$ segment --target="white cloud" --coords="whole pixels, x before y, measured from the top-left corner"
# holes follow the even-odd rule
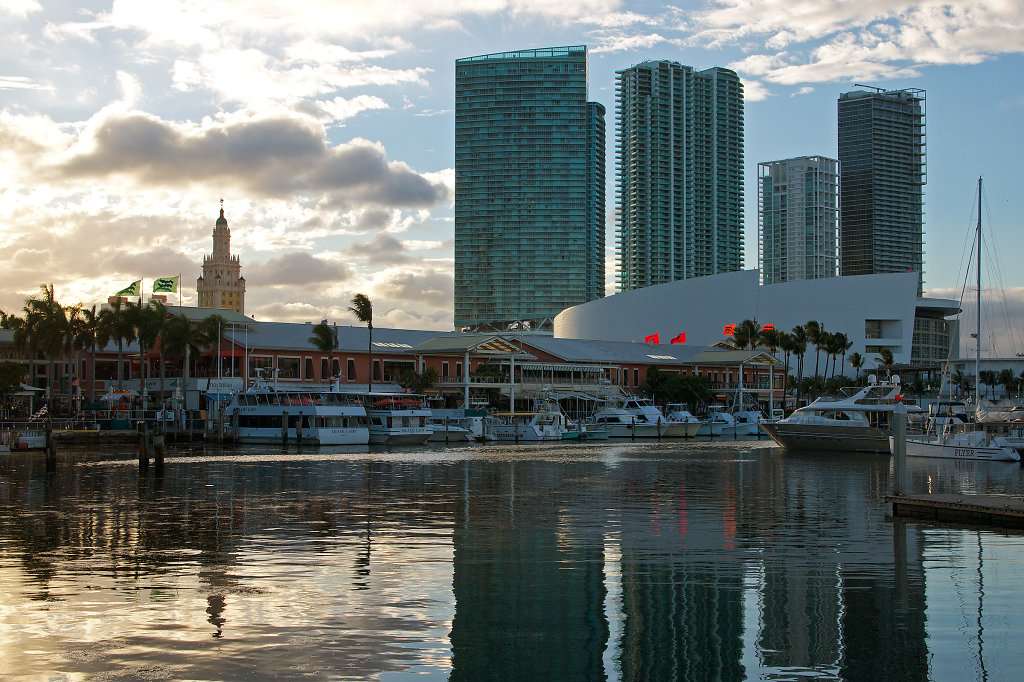
[[[26,18],[29,14],[41,11],[42,7],[36,0],[0,0],[0,13],[4,13],[19,18]]]

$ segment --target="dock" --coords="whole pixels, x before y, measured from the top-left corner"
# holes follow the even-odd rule
[[[1004,495],[936,494],[924,494],[909,496],[885,496],[884,501],[892,504],[892,517],[935,521],[945,523],[954,523],[1024,529],[1024,498]]]

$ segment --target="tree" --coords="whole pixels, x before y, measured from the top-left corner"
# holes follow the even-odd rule
[[[74,345],[77,350],[88,351],[90,358],[90,399],[95,399],[96,359],[96,352],[99,340],[99,317],[96,304],[88,308],[82,308],[74,334]]]
[[[118,349],[117,362],[117,381],[119,389],[123,389],[123,346],[136,339],[136,333],[131,304],[124,304],[119,297],[110,307],[102,309],[99,314],[98,337],[98,342],[101,347],[109,341],[115,341]]]
[[[791,335],[793,343],[793,353],[797,359],[797,368],[796,397],[797,407],[799,407],[799,402],[802,382],[803,370],[803,358],[807,348],[808,338],[806,327],[802,325],[798,325],[793,328]]]
[[[321,321],[318,325],[314,326],[312,336],[308,337],[308,342],[320,351],[326,354],[328,369],[331,373],[333,366],[333,356],[339,345],[338,336],[338,332],[336,326],[329,325],[326,319]]]
[[[731,340],[732,345],[738,349],[748,349],[752,350],[758,346],[760,342],[759,336],[760,330],[760,326],[756,320],[746,319],[734,326],[734,333]]]
[[[787,380],[789,375],[790,357],[795,349],[795,342],[792,334],[785,332],[779,332],[779,348],[783,351],[785,359],[785,367],[783,375]],[[784,383],[787,384],[785,388],[783,409],[785,410],[785,399],[788,394],[788,381],[784,379]]]
[[[803,325],[806,333],[807,341],[816,346],[816,353],[815,376],[818,376],[818,360],[821,347],[821,337],[822,329],[819,321],[810,320]]]
[[[846,357],[847,352],[852,348],[853,344],[844,333],[840,332],[835,335],[835,342],[840,354],[842,355],[841,365],[845,365]]]
[[[140,373],[143,386],[147,377],[147,370],[148,362],[146,357],[150,351],[157,347],[158,342],[164,334],[170,315],[165,305],[161,301],[151,300],[148,304],[135,306],[137,336],[140,349]],[[159,364],[162,370],[163,366],[162,342],[158,351]],[[160,394],[162,400],[164,395],[163,372],[161,371]],[[146,393],[143,389],[140,393],[145,401]]]
[[[214,313],[204,318],[199,324],[199,333],[201,337],[201,344],[205,347],[211,350],[218,348],[220,344],[225,329],[229,327],[228,321],[220,314]],[[216,371],[211,371],[211,376],[220,376],[222,360],[219,351],[214,363],[211,363],[211,367],[216,368]]]
[[[26,375],[26,369],[22,364],[3,360],[0,364],[0,394],[11,393],[16,392]]]
[[[367,325],[369,335],[368,346],[369,369],[368,370],[368,392],[372,392],[373,376],[372,330],[373,332],[372,319],[372,304],[369,298],[361,293],[357,293],[351,300],[352,305],[347,309],[354,314],[357,320]]]
[[[200,329],[189,320],[183,313],[167,320],[161,340],[163,353],[181,362],[182,370],[182,390],[184,391],[190,376],[190,358],[193,354],[198,357],[205,338]]]
[[[886,371],[888,377],[891,378],[891,370],[894,363],[894,357],[890,348],[883,348],[879,353],[879,363]]]
[[[864,364],[865,360],[863,356],[859,352],[855,352],[850,355],[849,362],[851,366],[855,369],[856,373],[856,380],[859,384],[859,375],[860,371]]]
[[[999,371],[997,378],[998,383],[1004,387],[1006,393],[1006,397],[1009,398],[1011,394],[1011,390],[1016,381],[1016,377],[1012,369],[1005,368],[1005,369]]]
[[[435,369],[431,368],[427,368],[421,373],[417,373],[412,370],[406,370],[399,376],[399,385],[409,390],[413,393],[421,393],[427,388],[432,387],[437,380],[437,373]]]
[[[71,335],[67,311],[55,298],[54,287],[50,285],[40,285],[42,295],[37,298],[31,297],[27,299],[24,308],[27,320],[31,320],[34,328],[36,347],[43,355],[46,362],[46,378],[51,411],[55,391],[54,382],[56,361],[65,358],[66,341]]]

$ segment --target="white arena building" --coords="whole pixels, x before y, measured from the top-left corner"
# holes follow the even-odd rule
[[[874,368],[881,349],[890,349],[897,366],[934,369],[949,357],[949,348],[959,349],[957,320],[948,318],[960,312],[955,300],[917,298],[918,274],[914,272],[837,277],[760,285],[758,270],[748,270],[684,280],[623,292],[564,310],[554,319],[554,337],[645,343],[645,339],[657,335],[659,344],[667,344],[685,334],[685,344],[708,346],[727,339],[725,328],[749,318],[784,332],[815,319],[830,333],[843,332],[853,344],[847,355],[856,351],[866,357],[865,368]],[[842,369],[852,376],[853,370],[848,366]],[[806,357],[814,356],[813,346]]]

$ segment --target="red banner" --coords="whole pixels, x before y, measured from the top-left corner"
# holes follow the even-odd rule
[[[685,332],[681,332],[675,336],[671,339],[670,343],[674,344],[679,343],[686,343],[686,336]]]
[[[656,334],[645,336],[645,344],[660,344],[659,338],[659,334]]]
[[[735,324],[726,324],[723,329],[723,334],[727,336],[734,336]]]

